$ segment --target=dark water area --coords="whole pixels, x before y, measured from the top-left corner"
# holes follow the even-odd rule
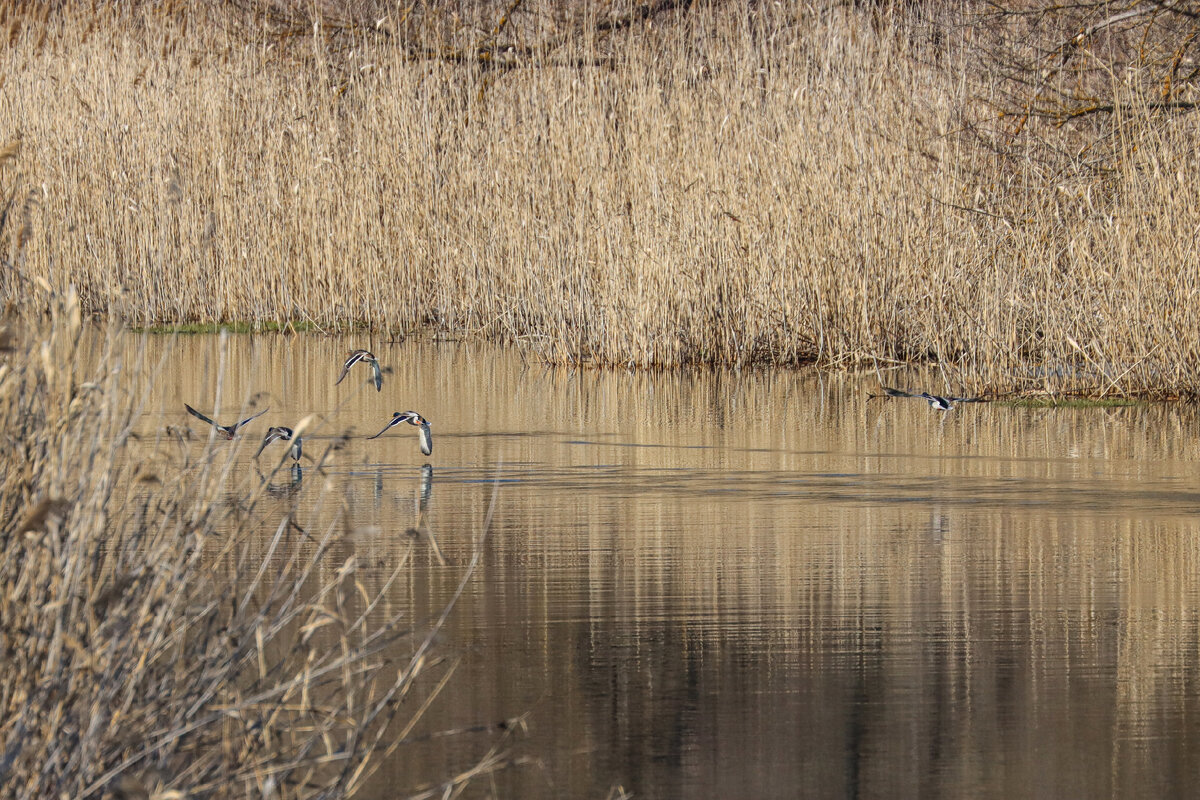
[[[978,403],[942,413],[914,400],[868,400],[875,375],[714,371],[647,374],[546,368],[511,350],[314,337],[129,337],[129,350],[173,356],[147,404],[143,427],[190,426],[200,437],[187,445],[200,453],[207,431],[183,413],[183,401],[202,409],[235,408],[257,391],[270,409],[239,441],[235,468],[249,471],[265,428],[316,415],[306,451],[317,458],[337,434],[354,434],[320,472],[307,463],[298,485],[280,470],[272,502],[307,525],[338,524],[345,534],[337,558],[354,558],[379,585],[399,568],[388,602],[426,632],[467,578],[433,650],[455,669],[440,694],[372,781],[370,797],[412,796],[465,772],[495,748],[507,767],[472,781],[464,796],[693,798],[874,797],[1189,797],[1200,782],[1200,487],[1197,413],[1187,406],[1033,410]],[[364,369],[333,386],[347,349],[369,346],[391,370],[377,393]],[[367,442],[396,412],[413,409],[431,420],[434,449],[426,458],[407,424]],[[402,665],[412,649],[388,655]]]

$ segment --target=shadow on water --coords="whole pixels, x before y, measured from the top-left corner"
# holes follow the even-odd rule
[[[456,589],[497,491],[487,550],[438,645],[461,665],[433,709],[378,776],[378,798],[416,791],[478,760],[497,741],[500,722],[525,715],[526,730],[505,745],[520,762],[476,793],[513,797],[604,797],[619,787],[640,797],[949,796],[1185,796],[1200,777],[1200,484],[1197,413],[1184,407],[1029,409],[978,404],[941,414],[921,403],[866,400],[874,381],[854,375],[736,372],[640,374],[542,369],[506,352],[449,345],[371,343],[388,373],[381,391],[332,382],[350,341],[266,336],[233,348],[223,376],[228,398],[270,388],[273,426],[317,414],[326,424],[312,439],[348,436],[329,463],[271,476],[268,491],[295,516],[344,514],[347,548],[385,577],[401,562],[407,570],[390,597],[417,622],[435,617]],[[191,336],[177,343],[188,369],[169,374],[147,405],[146,429],[188,425],[179,398],[212,407],[215,340]],[[365,441],[397,411],[412,408],[435,424],[436,450],[427,460],[410,434]],[[318,507],[309,488],[331,483],[345,499],[342,508]],[[477,734],[439,738],[474,726]],[[180,448],[203,446],[179,436]]]

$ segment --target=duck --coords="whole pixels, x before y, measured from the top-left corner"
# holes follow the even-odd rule
[[[925,391],[916,396],[927,400],[931,408],[942,411],[948,411],[953,410],[954,406],[950,399],[945,397],[930,394]]]
[[[370,439],[376,439],[393,426],[405,422],[419,428],[419,441],[421,452],[425,455],[431,455],[432,449],[431,424],[419,414],[413,411],[394,412],[392,420],[378,433],[365,438]]]
[[[912,398],[926,400],[931,408],[940,411],[949,411],[954,409],[956,403],[978,403],[987,401],[985,397],[963,397],[934,395],[924,391],[918,393],[914,393],[891,387],[881,386],[883,394],[869,394],[867,398]]]
[[[232,440],[240,428],[268,411],[268,407],[259,412],[243,420],[236,422],[231,425],[222,425],[198,411],[189,405],[185,403],[185,408],[189,414],[213,426],[217,434],[224,439]]]
[[[288,441],[292,442],[290,450],[292,459],[298,463],[301,458],[303,441],[301,437],[294,434],[293,429],[283,426],[274,426],[269,428],[267,433],[254,457],[257,458],[270,443],[276,440]]]
[[[381,391],[382,385],[382,371],[377,359],[370,351],[358,349],[350,352],[343,364],[339,378],[335,381],[335,385],[340,384],[347,375],[351,367],[360,362],[368,364],[372,367],[372,378],[377,391]]]

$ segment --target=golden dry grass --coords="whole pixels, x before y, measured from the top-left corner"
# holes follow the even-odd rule
[[[311,515],[278,507],[270,482],[236,477],[232,448],[206,448],[201,459],[181,458],[169,432],[155,443],[133,433],[155,365],[121,357],[115,335],[99,360],[80,354],[81,313],[77,297],[54,298],[49,321],[28,320],[0,368],[0,424],[6,456],[0,460],[0,777],[5,797],[341,797],[355,792],[411,730],[454,671],[430,646],[445,617],[417,629],[385,600],[408,563],[402,556],[391,573],[370,578],[340,544],[344,525],[339,499],[321,494]],[[484,762],[430,791],[452,792],[477,774],[505,766],[504,758],[491,752]]]
[[[997,150],[980,144],[980,125],[996,118],[987,104],[988,77],[962,73],[972,44],[966,27],[934,45],[896,20],[782,4],[753,14],[720,5],[630,28],[618,37],[579,37],[530,67],[491,71],[452,60],[413,59],[411,50],[367,33],[283,42],[136,12],[98,24],[89,17],[57,16],[17,31],[4,55],[0,138],[21,148],[0,170],[11,208],[2,249],[13,265],[0,285],[9,300],[73,283],[89,311],[111,311],[137,325],[231,320],[416,331],[518,342],[553,362],[631,365],[936,362],[963,391],[1194,395],[1200,390],[1195,232],[1200,226],[1200,138],[1194,118],[1134,114],[1109,126],[1104,158],[1087,171],[1051,169],[1044,153],[1082,147],[1078,135],[1030,125]],[[1113,92],[1135,112],[1152,92],[1114,78]]]

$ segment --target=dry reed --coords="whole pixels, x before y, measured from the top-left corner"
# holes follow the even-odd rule
[[[351,553],[337,547],[344,525],[336,498],[319,497],[334,513],[305,515],[270,502],[271,483],[237,480],[232,458],[209,446],[203,458],[180,464],[169,436],[151,442],[134,431],[153,366],[120,358],[112,344],[99,360],[80,357],[81,307],[75,295],[52,300],[52,319],[14,327],[25,331],[0,366],[0,422],[5,454],[0,461],[0,770],[3,797],[338,797],[353,794],[423,715],[454,669],[430,647],[446,617],[416,629],[384,600],[405,566],[401,557],[390,575],[368,579]],[[438,787],[445,793],[506,761],[493,753],[487,761]]]
[[[1200,133],[1193,118],[1157,116],[1136,76],[1112,85],[1124,115],[1106,133],[1107,160],[1086,171],[1050,170],[1040,153],[1080,146],[1069,131],[1030,125],[1002,148],[981,145],[979,131],[996,117],[986,103],[990,76],[964,73],[973,44],[970,27],[951,29],[933,42],[896,19],[843,8],[815,14],[802,5],[695,4],[689,13],[622,27],[597,25],[515,69],[496,69],[483,59],[415,58],[410,43],[356,28],[274,40],[134,9],[101,21],[63,13],[15,32],[4,59],[0,139],[23,135],[20,154],[0,168],[10,207],[26,209],[3,243],[13,265],[0,282],[9,300],[75,284],[88,311],[112,312],[140,326],[230,320],[472,336],[521,343],[549,361],[653,367],[696,363],[840,365],[934,361],[965,391],[1183,395],[1200,394],[1200,317],[1194,232],[1200,227]]]

